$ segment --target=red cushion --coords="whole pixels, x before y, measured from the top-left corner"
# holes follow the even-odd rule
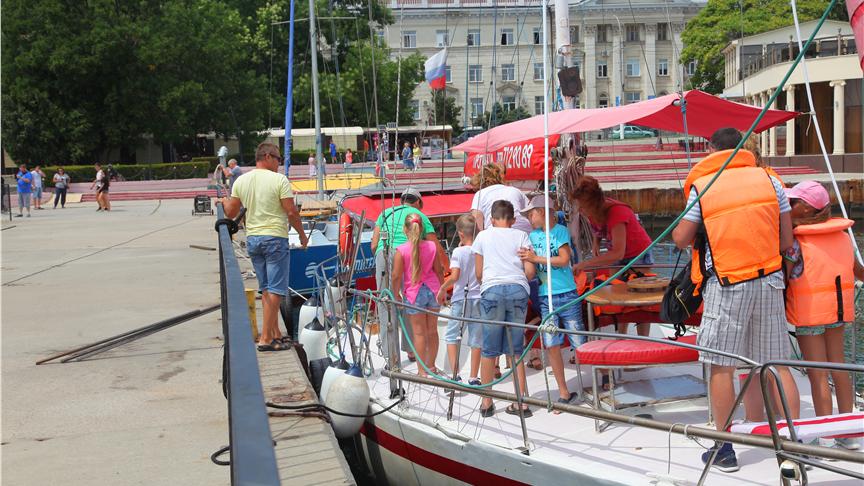
[[[579,347],[577,353],[580,364],[619,366],[689,362],[698,360],[698,351],[683,347],[652,342],[620,339],[608,339],[591,341]],[[695,344],[697,335],[689,335],[679,338],[678,342],[690,344]]]

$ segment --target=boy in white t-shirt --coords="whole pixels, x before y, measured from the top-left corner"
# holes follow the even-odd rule
[[[479,377],[480,358],[482,343],[482,325],[478,323],[461,321],[458,317],[473,318],[480,318],[480,285],[476,278],[475,259],[472,250],[476,229],[476,221],[470,214],[464,214],[457,221],[456,226],[461,245],[453,250],[450,261],[450,274],[442,284],[437,295],[438,304],[444,305],[448,291],[452,286],[453,292],[451,299],[450,315],[454,317],[449,320],[445,335],[445,341],[452,371],[458,368],[456,354],[463,335],[468,335],[467,342],[471,349],[470,360],[470,378],[468,383],[475,386],[481,384]]]
[[[526,232],[512,228],[515,222],[514,207],[508,200],[498,200],[491,205],[491,218],[492,226],[479,233],[472,246],[475,257],[475,268],[477,279],[481,284],[480,308],[483,319],[524,324],[529,296],[529,279],[534,278],[536,270],[533,263],[522,261],[518,254],[520,249],[532,247]],[[492,382],[495,363],[501,354],[509,354],[513,363],[517,356],[522,354],[524,347],[524,328],[506,327],[500,325],[484,324],[481,365],[481,379],[484,384]],[[524,365],[520,362],[515,371],[519,381],[521,394],[528,396]],[[491,398],[483,398],[480,411],[482,418],[494,415],[494,405]],[[506,410],[507,414],[520,415],[518,404],[512,404]],[[527,406],[523,406],[524,417],[533,415]]]

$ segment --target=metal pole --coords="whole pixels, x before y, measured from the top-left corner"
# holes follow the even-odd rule
[[[315,135],[316,155],[317,175],[318,196],[319,200],[324,200],[324,181],[322,165],[323,154],[322,156],[321,124],[320,105],[318,79],[318,67],[317,54],[318,56],[316,25],[315,18],[315,4],[314,0],[309,0],[310,36],[311,71],[313,94],[313,102],[315,125]]]
[[[289,48],[288,57],[286,98],[285,119],[284,125],[285,129],[284,144],[284,166],[285,176],[289,178],[289,171],[291,163],[291,132],[293,125],[293,52],[294,52],[295,0],[290,0]]]
[[[460,328],[458,345],[456,350],[455,359],[455,365],[453,371],[452,378],[453,382],[457,380],[458,374],[460,368],[459,363],[465,324],[465,320],[460,320]],[[455,390],[452,390],[450,394],[447,415],[447,421],[452,420],[452,414],[455,397]],[[467,284],[464,290],[463,305],[460,317],[464,318],[465,316],[468,305],[468,288]],[[452,307],[452,301],[451,303],[451,309]]]

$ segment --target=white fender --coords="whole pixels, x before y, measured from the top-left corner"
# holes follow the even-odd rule
[[[349,366],[344,357],[332,364],[326,370],[324,374],[320,388],[320,400],[323,404],[326,401],[329,389],[332,385],[336,378],[345,373]]]
[[[302,305],[300,309],[297,326],[301,330],[310,323],[317,317],[319,321],[323,321],[323,312],[318,303],[317,297],[313,296]]]
[[[317,317],[314,317],[311,322],[301,329],[299,336],[299,343],[303,345],[308,360],[311,361],[327,357],[326,350],[327,335],[326,330]]]
[[[359,415],[367,413],[370,395],[370,390],[361,370],[357,365],[353,365],[350,369],[337,377],[329,388],[325,405],[334,411]],[[332,427],[337,438],[348,438],[358,433],[364,422],[365,417],[349,417],[330,412]]]

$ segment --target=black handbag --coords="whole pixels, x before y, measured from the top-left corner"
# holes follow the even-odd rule
[[[697,312],[703,300],[702,286],[693,282],[691,277],[692,263],[692,258],[683,269],[674,275],[665,292],[660,307],[660,319],[667,323],[676,324],[676,334],[679,326],[688,318]],[[706,273],[704,263],[705,242],[704,236],[700,234],[696,239],[694,246],[699,252],[700,268],[704,277]],[[679,254],[678,262],[682,256]]]

